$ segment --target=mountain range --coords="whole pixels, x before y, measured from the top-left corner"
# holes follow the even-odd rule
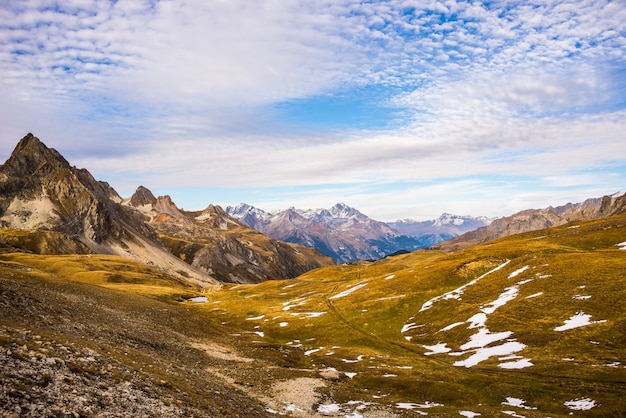
[[[54,149],[49,148],[33,135],[29,134],[20,140],[8,160],[0,168],[0,246],[43,254],[107,254],[123,256],[155,267],[182,280],[209,286],[225,281],[234,282],[255,282],[272,279],[292,278],[310,269],[332,264],[332,260],[308,248],[276,241],[254,231],[230,217],[219,207],[211,206],[201,212],[186,212],[178,209],[168,196],[156,198],[145,187],[139,187],[136,193],[128,199],[123,199],[109,184],[95,180],[87,170],[74,167]]]
[[[322,253],[332,257],[335,262],[340,263],[352,262],[360,260],[375,260],[393,254],[426,248],[459,235],[467,231],[487,225],[491,221],[483,217],[478,218],[445,214],[433,221],[419,221],[405,220],[389,223],[374,220],[355,209],[341,202],[328,209],[305,210],[292,208],[280,211],[268,212],[245,203],[235,206],[227,206],[226,212],[250,227],[272,238],[315,248]]]

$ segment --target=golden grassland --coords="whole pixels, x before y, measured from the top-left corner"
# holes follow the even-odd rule
[[[253,285],[225,285],[222,289],[208,293],[145,266],[119,257],[97,255],[49,256],[20,253],[0,254],[0,275],[20,271],[43,281],[63,281],[102,288],[126,295],[153,298],[189,315],[210,322],[224,335],[247,341],[237,349],[258,354],[258,347],[272,347],[271,353],[283,348],[300,353],[280,367],[319,370],[336,369],[341,376],[326,393],[337,403],[360,401],[386,405],[415,404],[431,406],[421,410],[436,416],[457,416],[462,409],[493,417],[507,410],[527,417],[584,415],[624,417],[626,404],[626,252],[615,245],[626,241],[626,214],[602,220],[583,222],[504,238],[458,252],[420,251],[373,262],[363,262],[318,269],[288,281],[270,281]],[[487,316],[485,325],[491,333],[510,333],[509,339],[525,345],[516,355],[529,360],[533,366],[515,369],[501,369],[503,355],[491,356],[470,368],[454,364],[472,354],[470,349],[456,356],[446,353],[426,354],[431,346],[444,343],[455,353],[472,339],[477,330],[468,328],[468,320],[516,286],[517,293]],[[564,331],[554,330],[571,317],[583,313],[590,316],[591,324]],[[566,407],[565,402],[580,399],[594,400],[593,408],[580,411]],[[429,309],[421,310],[425,302],[462,288],[458,297],[438,298]],[[503,404],[509,397],[523,399],[527,408]],[[179,303],[194,296],[207,296],[207,303]],[[478,284],[465,285],[482,276]]]

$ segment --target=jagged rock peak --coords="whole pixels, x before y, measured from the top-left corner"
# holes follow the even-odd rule
[[[54,149],[47,146],[31,133],[28,133],[25,137],[20,140],[16,146],[10,157],[5,163],[3,167],[5,172],[9,171],[12,175],[19,176],[27,176],[36,172],[38,168],[47,163],[57,164],[63,167],[69,167],[70,165],[64,157]]]
[[[150,190],[143,186],[139,186],[129,200],[129,204],[134,207],[138,207],[148,205],[154,205],[157,203],[157,199]]]
[[[156,200],[154,207],[157,212],[167,214],[176,218],[180,218],[184,217],[184,215],[171,199],[169,195],[159,196]]]

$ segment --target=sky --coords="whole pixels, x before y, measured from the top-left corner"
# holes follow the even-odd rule
[[[98,180],[107,181],[125,198],[141,184],[157,195],[169,194],[179,207],[197,211],[211,204],[226,206],[245,202],[265,210],[327,208],[341,201],[380,221],[436,219],[441,213],[493,217],[626,191],[626,0],[593,0],[469,1],[391,0],[383,1],[329,0],[1,0],[0,15],[0,161],[6,160],[21,137],[31,132],[77,167],[87,168]]]

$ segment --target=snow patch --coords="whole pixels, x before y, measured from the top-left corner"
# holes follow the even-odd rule
[[[530,359],[524,358],[516,361],[506,362],[505,362],[498,365],[499,368],[511,370],[509,369],[520,369],[524,368],[531,367],[535,364],[530,361]]]
[[[389,280],[394,278],[397,276],[394,274],[392,274],[387,276],[383,279],[385,280]]]
[[[452,324],[451,324],[443,328],[439,331],[437,332],[443,332],[448,331],[454,328],[463,324],[465,323],[463,322],[457,322]]]
[[[349,289],[345,291],[330,297],[328,298],[331,299],[336,299],[341,298],[347,296],[355,291],[360,289],[366,286],[368,284],[366,283],[360,283]]]
[[[412,329],[418,328],[424,326],[422,325],[418,325],[415,323],[404,324],[401,330],[401,333],[404,333]]]
[[[596,407],[596,401],[589,398],[583,398],[571,400],[564,402],[564,405],[571,410],[589,410]]]
[[[508,397],[507,396],[506,401],[502,402],[502,405],[511,406],[520,408],[528,410],[535,410],[538,408],[534,407],[530,407],[526,405],[525,406],[526,402],[525,400],[513,397]]]
[[[305,351],[304,355],[306,356],[310,356],[312,354],[320,351],[324,349],[324,347],[320,347],[318,348]]]
[[[525,266],[511,273],[508,277],[509,279],[515,277],[530,268],[529,267],[528,265]]]
[[[501,293],[498,298],[494,301],[490,303],[485,307],[481,307],[481,311],[486,314],[490,314],[494,313],[496,309],[504,305],[518,296],[519,292],[519,287],[516,285],[505,289],[505,292]]]
[[[431,346],[425,345],[422,346],[429,351],[425,353],[426,356],[435,354],[446,353],[451,351],[451,348],[447,347],[447,343],[443,342],[445,343],[439,343]]]
[[[502,356],[511,354],[522,350],[527,346],[517,341],[510,341],[501,345],[485,348],[480,348],[471,356],[464,360],[453,363],[453,366],[470,368],[488,359],[493,356]]]
[[[591,321],[591,315],[587,314],[583,312],[579,312],[564,321],[564,325],[554,328],[555,331],[564,331],[585,326],[600,323],[606,322],[606,320],[596,321]]]
[[[466,343],[460,346],[460,349],[464,351],[474,348],[482,348],[494,342],[504,340],[512,335],[512,331],[510,331],[495,333],[490,332],[487,328],[481,328],[476,334],[470,336],[470,340]]]
[[[526,299],[529,299],[537,297],[543,295],[543,292],[540,292],[533,294],[526,297]]]
[[[484,313],[478,313],[469,318],[466,322],[469,322],[470,324],[467,329],[473,329],[477,328],[486,327],[485,326],[487,319],[487,315]]]
[[[622,242],[615,245],[618,246],[620,250],[626,250],[626,241]]]
[[[195,297],[188,299],[189,302],[198,303],[206,303],[208,302],[208,298],[205,296],[198,296],[196,297]]]
[[[469,418],[477,417],[482,415],[479,413],[474,412],[470,411],[459,411],[459,415]]]

